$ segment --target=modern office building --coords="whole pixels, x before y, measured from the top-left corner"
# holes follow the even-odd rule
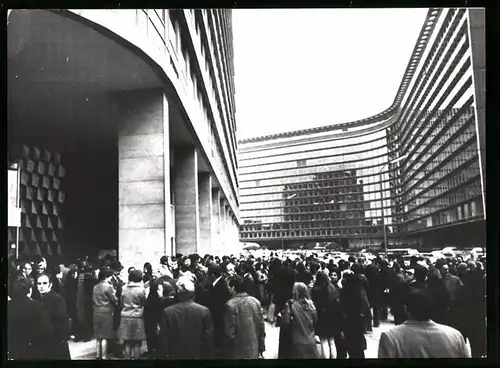
[[[380,247],[385,237],[389,247],[406,245],[421,248],[481,245],[485,244],[485,141],[484,134],[485,56],[484,9],[430,9],[392,105],[380,114],[357,121],[243,140],[239,142],[239,176],[242,225],[240,229],[240,239],[273,247],[322,242],[333,242],[345,248]]]
[[[11,162],[20,164],[21,189],[19,205],[22,209],[19,254],[39,253],[50,256],[59,248],[68,259],[79,256],[96,256],[100,250],[116,250],[123,265],[141,267],[144,262],[158,262],[161,255],[178,253],[224,254],[238,251],[239,204],[236,153],[233,49],[230,10],[151,9],[87,10],[14,10],[8,12],[8,138]],[[59,167],[63,167],[64,175],[59,175]]]

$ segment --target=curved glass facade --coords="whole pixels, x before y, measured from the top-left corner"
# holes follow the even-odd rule
[[[384,225],[389,244],[398,245],[402,243],[422,246],[425,241],[417,234],[426,230],[484,218],[482,185],[478,145],[475,95],[467,10],[463,9],[430,9],[392,107],[379,115],[359,121],[339,125],[244,140],[239,143],[240,212],[243,222],[240,231],[240,240],[275,243],[336,241],[342,247],[357,248],[382,245]]]

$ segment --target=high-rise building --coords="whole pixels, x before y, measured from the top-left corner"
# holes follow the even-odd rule
[[[382,244],[385,233],[389,246],[431,247],[485,245],[485,179],[484,99],[485,83],[484,40],[484,9],[430,9],[421,31],[393,103],[389,108],[377,115],[353,122],[247,139],[239,142],[239,175],[242,224],[239,239],[278,247],[295,243],[334,242],[342,246],[352,248],[376,247]]]
[[[87,255],[92,256],[103,250],[116,250],[122,264],[141,267],[144,262],[157,262],[162,254],[230,253],[238,250],[239,208],[236,152],[233,48],[230,10],[156,9],[86,10],[13,10],[8,12],[8,121],[10,160],[20,162],[23,169],[22,187],[33,187],[32,175],[48,176],[48,171],[35,172],[32,152],[57,152],[66,170],[63,189],[67,195],[59,217],[64,227],[55,245],[51,236],[36,235],[50,229],[31,231],[32,223],[48,224],[41,204],[43,194],[22,198],[27,203],[20,231],[20,253],[42,253],[47,256],[58,244],[68,258]],[[25,188],[20,193],[33,193]]]

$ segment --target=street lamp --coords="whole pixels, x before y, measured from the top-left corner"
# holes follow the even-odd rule
[[[403,155],[398,158],[383,164],[379,172],[379,181],[381,200],[381,210],[382,218],[384,249],[385,257],[387,260],[387,252],[388,254],[387,245],[387,236],[385,220],[384,209],[384,202],[383,204],[384,199],[382,185],[382,177],[381,173],[386,164],[390,165],[398,162],[402,160],[408,156],[408,154],[404,154],[406,155]]]

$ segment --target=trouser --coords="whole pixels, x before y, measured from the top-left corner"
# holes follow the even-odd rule
[[[384,306],[380,308],[381,312],[381,320],[386,321],[388,318],[388,310],[387,306]]]
[[[219,327],[215,329],[214,330],[214,355],[216,359],[223,359],[226,357],[226,353],[227,349],[226,348],[224,332],[223,328]]]
[[[372,322],[372,318],[370,317],[371,318],[367,318],[365,322],[365,331],[368,332],[372,332],[373,330]]]
[[[347,348],[345,342],[345,340],[342,334],[338,334],[334,337],[337,354],[337,359],[345,359],[347,356]]]
[[[109,339],[107,340],[108,348],[108,352],[115,356],[116,357],[122,357],[123,355],[123,346],[119,341],[118,339]]]
[[[383,320],[387,320],[388,314],[387,308],[385,307],[373,307],[373,327],[379,327],[380,325],[380,321]]]
[[[482,356],[486,356],[487,352],[486,345],[486,332],[481,329],[477,329],[480,331],[475,331],[471,333],[468,334],[471,348],[471,352],[472,358],[481,358]]]
[[[352,346],[348,348],[349,359],[364,359],[365,357],[364,350],[360,347],[352,347]]]
[[[379,327],[380,325],[380,314],[381,308],[377,307],[373,307],[372,310],[373,310],[372,314],[373,318],[373,327]]]
[[[158,336],[156,333],[152,333],[148,335],[146,339],[147,347],[147,351],[149,355],[156,355],[158,348]]]
[[[366,316],[365,317],[365,333],[366,331],[370,332],[373,331],[372,326],[372,320],[373,318],[371,310],[370,310],[368,315]]]
[[[364,351],[366,348],[366,340],[363,333],[362,326],[361,325],[353,330],[349,331],[345,331],[345,344],[350,359],[357,359],[361,358],[362,360],[365,356]],[[354,325],[350,327],[355,327]]]
[[[91,340],[92,336],[92,329],[90,325],[90,321],[88,321],[82,318],[83,319],[77,319],[74,323],[74,330],[75,340],[78,341],[87,341]]]

